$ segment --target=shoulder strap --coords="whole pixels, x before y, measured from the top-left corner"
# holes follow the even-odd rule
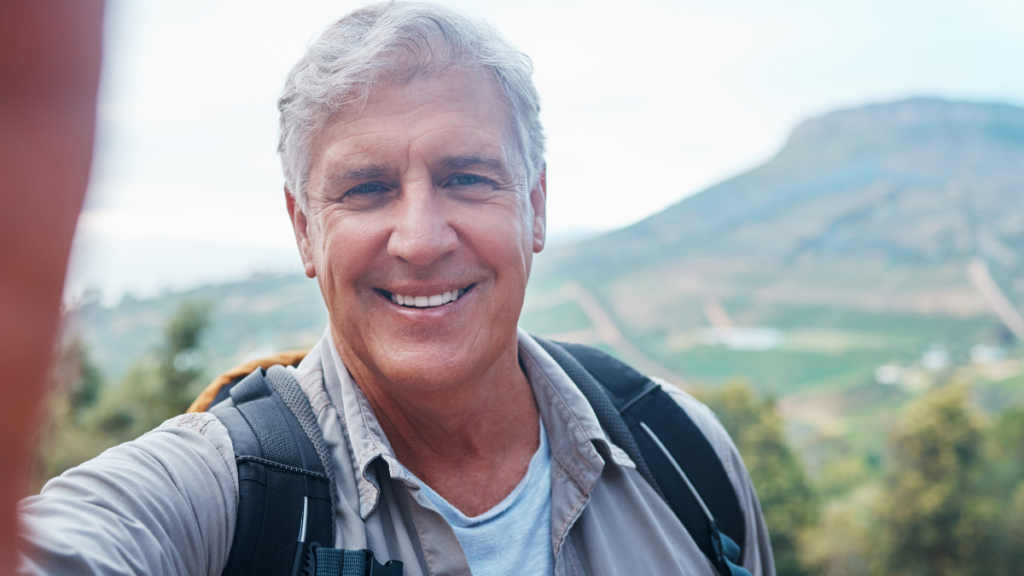
[[[318,542],[331,547],[334,543],[334,488],[333,472],[325,445],[308,400],[291,374],[280,365],[264,371],[261,367],[229,387],[230,397],[216,404],[211,410],[227,428],[233,444],[239,478],[239,498],[235,534],[224,576],[291,574],[296,556],[297,545],[304,530],[305,542]]]
[[[534,337],[579,387],[590,402],[602,426],[615,444],[624,450],[636,464],[638,471],[666,501],[711,562],[722,576],[741,574],[747,571],[738,566],[745,542],[745,521],[736,493],[720,459],[708,440],[680,405],[657,384],[623,363],[600,351],[583,345],[553,342],[542,338]]]
[[[230,387],[237,383],[258,368],[268,369],[275,365],[290,366],[297,366],[311,350],[292,350],[274,354],[240,364],[218,375],[197,397],[186,411],[188,413],[206,412],[211,407],[227,398]]]

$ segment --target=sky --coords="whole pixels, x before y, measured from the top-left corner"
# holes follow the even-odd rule
[[[537,0],[501,1],[461,0],[444,3],[490,22],[533,60],[548,144],[548,226],[553,242],[632,224],[714,184],[766,161],[784,144],[790,130],[803,121],[834,110],[919,96],[1024,105],[1024,3],[1020,0],[608,0]],[[302,271],[285,209],[277,141],[277,99],[287,73],[319,31],[363,2],[302,0],[107,0],[103,60],[93,167],[86,204],[78,224],[66,292],[72,302],[88,290],[98,290],[106,302],[244,278],[253,274]]]

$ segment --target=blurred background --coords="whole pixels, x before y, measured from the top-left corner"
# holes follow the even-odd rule
[[[533,333],[594,345],[686,388],[714,408],[744,455],[765,510],[780,574],[1013,574],[1024,559],[1024,282],[1024,4],[1016,0],[700,1],[466,1],[446,3],[487,19],[533,59],[548,138],[549,248],[538,256],[521,324]],[[318,30],[362,3],[163,0],[107,0],[95,157],[86,207],[80,217],[66,291],[65,327],[34,478],[34,485],[184,410],[207,381],[232,365],[282,350],[309,347],[322,335],[327,317],[315,282],[304,278],[286,215],[276,143],[276,99],[288,71]]]

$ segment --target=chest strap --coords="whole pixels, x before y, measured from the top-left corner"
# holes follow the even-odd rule
[[[319,547],[314,543],[306,553],[306,561],[301,576],[403,576],[403,563],[399,561],[389,561],[382,565],[375,559],[372,551],[366,550],[344,550]]]

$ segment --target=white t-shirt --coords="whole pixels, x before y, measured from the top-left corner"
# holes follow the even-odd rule
[[[514,490],[501,502],[491,509],[476,517],[467,517],[420,480],[423,492],[452,527],[466,555],[469,566],[475,576],[532,575],[552,575],[554,571],[554,560],[551,535],[551,455],[545,430],[542,421],[540,427],[540,445],[530,462],[527,473]]]

